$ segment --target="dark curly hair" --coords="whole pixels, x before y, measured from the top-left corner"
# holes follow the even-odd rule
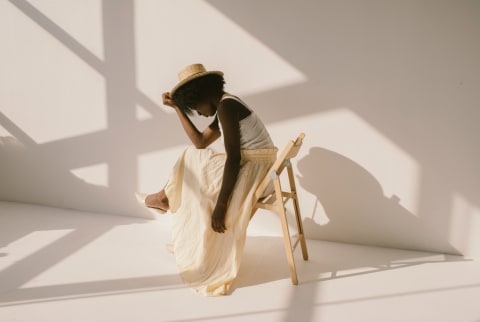
[[[225,82],[223,76],[216,74],[209,74],[192,80],[178,88],[175,92],[172,98],[174,103],[187,115],[192,115],[194,111],[193,108],[199,103],[201,103],[210,97],[216,95],[221,96],[224,92],[224,86]]]

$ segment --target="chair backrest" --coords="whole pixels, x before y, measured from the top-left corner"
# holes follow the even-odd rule
[[[280,155],[275,162],[272,167],[272,170],[276,172],[277,175],[281,173],[286,164],[285,161],[286,161],[292,158],[296,157],[300,149],[304,139],[305,135],[304,133],[300,133],[296,140],[294,141],[290,140],[285,147]]]
[[[262,181],[255,192],[255,196],[258,200],[262,196],[265,190],[269,184],[271,179],[272,174],[278,175],[282,172],[286,165],[286,161],[297,156],[303,142],[305,135],[304,133],[300,133],[295,141],[291,140],[289,141],[270,169],[266,177]]]

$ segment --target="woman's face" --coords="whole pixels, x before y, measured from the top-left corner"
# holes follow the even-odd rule
[[[208,101],[205,101],[207,102],[197,104],[197,105],[194,109],[200,116],[209,117],[215,115],[216,111],[216,108],[214,104]]]

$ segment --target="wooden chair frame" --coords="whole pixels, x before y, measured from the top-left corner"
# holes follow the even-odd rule
[[[294,258],[294,250],[300,242],[302,250],[303,259],[308,261],[308,254],[301,217],[293,170],[291,163],[291,159],[296,157],[304,139],[305,134],[301,132],[295,141],[289,141],[276,161],[275,161],[266,177],[262,180],[255,193],[256,201],[253,208],[251,216],[253,216],[259,208],[270,210],[276,212],[280,216],[283,233],[284,244],[289,265],[292,284],[297,285],[298,281]],[[294,211],[298,232],[298,237],[293,246],[289,230],[285,205],[289,200],[293,200]],[[286,168],[288,176],[289,190],[283,191],[280,180],[280,176]],[[270,192],[272,184],[273,182],[273,191]]]

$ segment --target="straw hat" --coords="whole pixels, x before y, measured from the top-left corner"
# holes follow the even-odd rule
[[[179,81],[173,88],[170,92],[170,96],[173,97],[175,91],[188,82],[192,80],[206,75],[215,74],[223,76],[223,72],[219,71],[207,71],[202,64],[193,64],[188,66],[181,70],[178,74]]]

